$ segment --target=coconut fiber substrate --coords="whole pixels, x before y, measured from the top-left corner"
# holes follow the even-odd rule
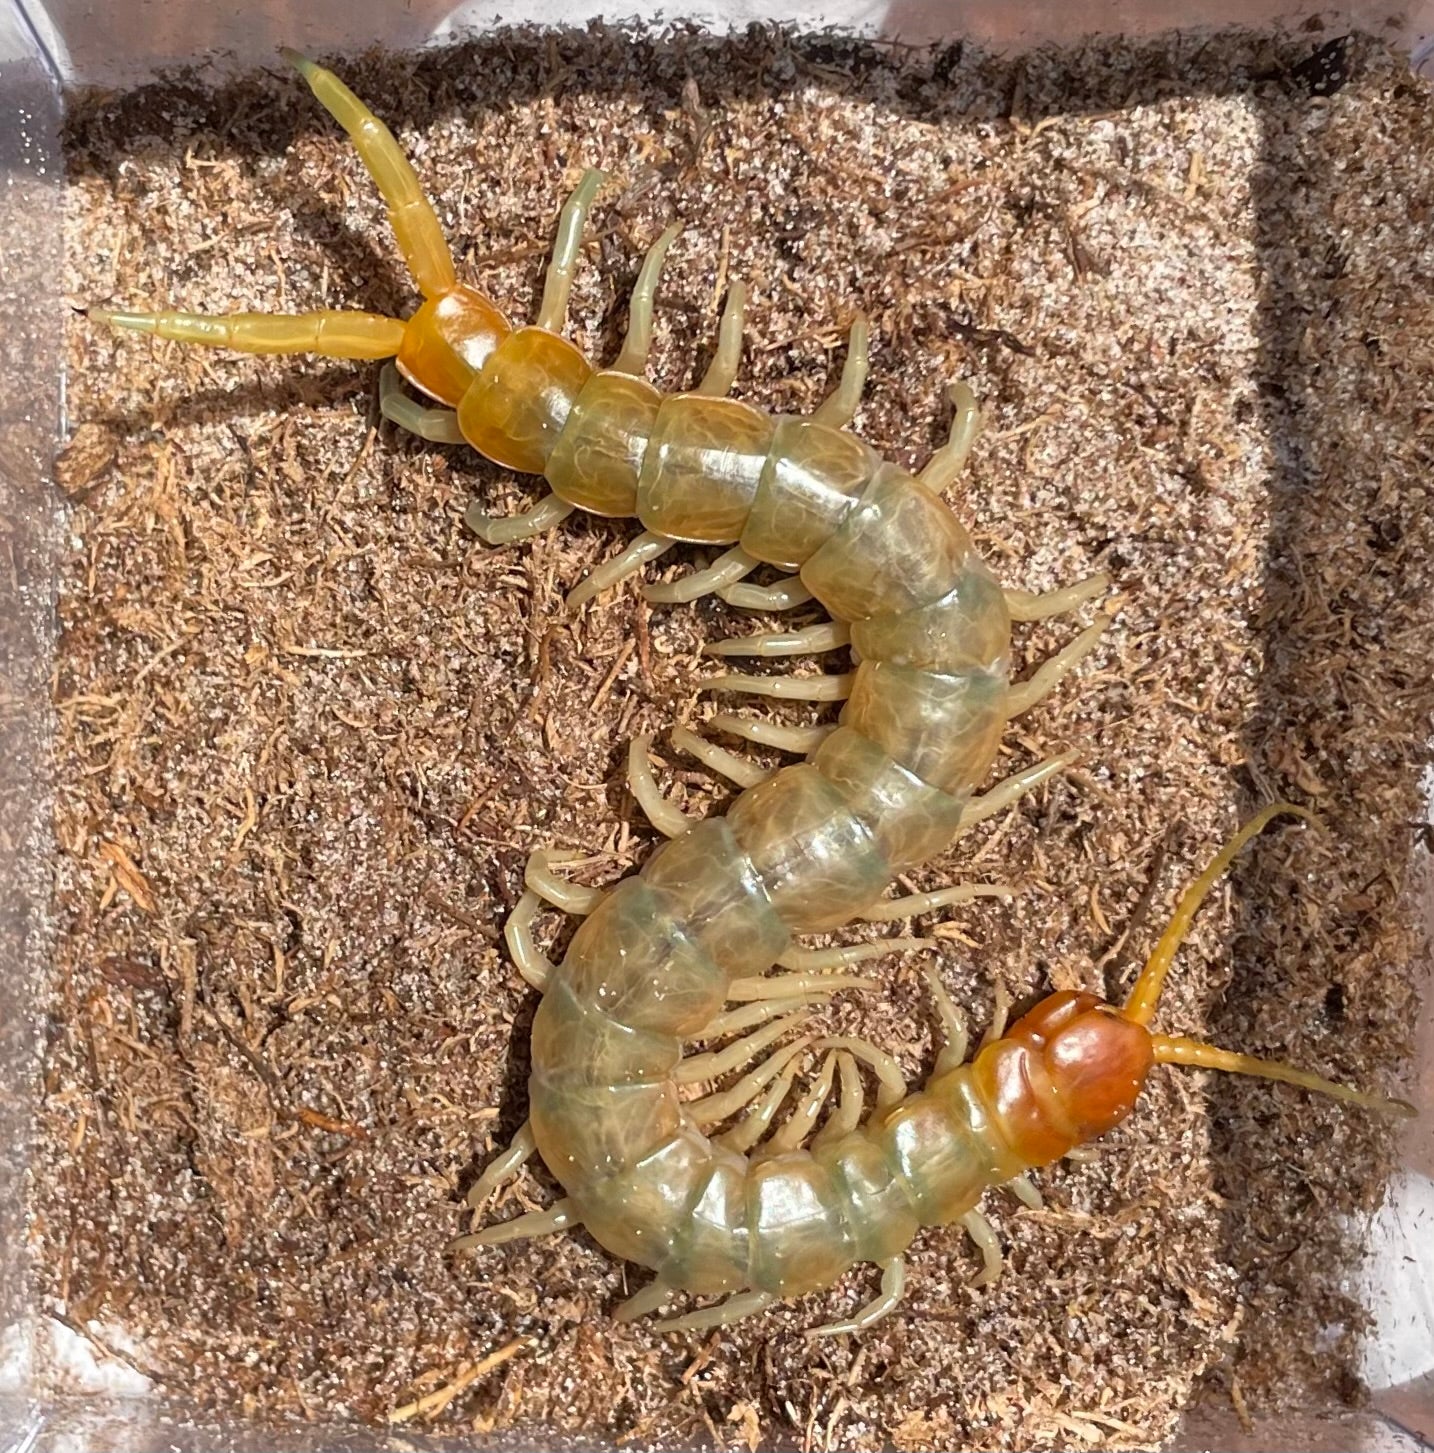
[[[577,852],[576,880],[607,885],[645,859],[657,839],[624,786],[628,739],[653,731],[659,780],[688,813],[722,812],[734,791],[669,745],[663,729],[711,713],[705,640],[777,625],[714,601],[651,607],[631,581],[572,613],[562,596],[639,526],[575,515],[535,542],[491,550],[463,528],[464,508],[523,509],[538,484],[380,422],[376,365],[206,352],[103,330],[76,311],[69,335],[71,441],[58,470],[70,514],[55,678],[57,874],[33,1224],[49,1309],[180,1405],[250,1416],[640,1447],[912,1449],[1154,1445],[1197,1393],[1248,1409],[1361,1396],[1351,1268],[1394,1156],[1388,1121],[1278,1085],[1165,1068],[1093,1159],[1040,1172],[1041,1211],[996,1191],[985,1200],[1008,1261],[996,1286],[973,1288],[980,1258],[955,1227],[918,1236],[902,1307],[866,1335],[809,1343],[803,1329],[847,1315],[875,1292],[873,1268],[714,1335],[663,1335],[610,1314],[644,1280],[581,1233],[456,1255],[467,1187],[523,1120],[533,993],[512,968],[500,935],[535,847]],[[1431,731],[1434,101],[1394,52],[1365,38],[1189,36],[1003,58],[756,31],[731,39],[599,29],[555,35],[513,32],[420,58],[373,56],[339,67],[407,146],[460,263],[517,320],[532,317],[559,206],[586,165],[608,169],[578,272],[570,330],[592,355],[615,356],[641,254],[670,219],[685,223],[659,294],[653,378],[674,390],[701,376],[729,282],[752,288],[739,395],[777,413],[809,413],[836,380],[854,313],[873,319],[872,377],[856,427],[890,459],[918,468],[947,435],[952,379],[971,381],[986,427],[949,500],[1005,584],[1036,591],[1108,570],[1110,630],[1085,667],[1007,733],[1000,774],[1062,750],[1077,764],[909,879],[908,892],[964,878],[1011,884],[1017,896],[840,936],[934,936],[944,983],[979,1029],[1003,992],[1020,1004],[1056,986],[1122,993],[1185,884],[1256,805],[1288,796],[1320,819],[1267,832],[1212,898],[1175,967],[1158,1025],[1396,1094],[1415,1022],[1422,772]],[[217,311],[348,307],[404,315],[416,306],[379,199],[337,126],[279,64],[214,90],[199,76],[77,101],[68,129],[68,302]],[[871,1037],[918,1083],[931,1071],[937,1020],[912,953],[873,964],[879,990],[841,996],[813,1025]],[[1024,675],[1080,625],[1017,627],[1014,669]],[[535,1163],[487,1214],[547,1206],[558,1191]],[[718,553],[683,546],[647,571],[671,579]],[[776,720],[829,720],[836,708],[771,704]],[[755,669],[844,670],[840,654]]]

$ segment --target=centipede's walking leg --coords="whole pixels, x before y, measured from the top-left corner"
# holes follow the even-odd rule
[[[739,546],[725,552],[710,567],[693,572],[674,581],[648,584],[641,587],[641,593],[648,601],[664,603],[687,603],[709,593],[718,593],[754,570],[761,562]]]
[[[771,998],[795,997],[834,993],[843,990],[868,990],[878,987],[877,981],[859,976],[830,973],[807,973],[790,972],[763,976],[752,976],[732,980],[728,988],[728,1000],[737,1004]]]
[[[837,1051],[833,1050],[826,1055],[819,1073],[803,1097],[794,1108],[789,1118],[770,1139],[768,1151],[775,1155],[797,1150],[810,1134],[821,1111],[832,1091],[836,1069]]]
[[[793,1061],[783,1069],[763,1095],[733,1128],[717,1138],[718,1142],[736,1154],[746,1155],[767,1132],[773,1119],[789,1092],[798,1070],[797,1064]]]
[[[821,949],[790,948],[778,957],[778,963],[784,967],[800,972],[816,973],[851,967],[859,963],[885,957],[898,952],[905,952],[936,947],[938,941],[918,938],[892,938],[872,942]]]
[[[828,1122],[816,1135],[813,1144],[817,1146],[839,1139],[857,1129],[861,1122],[864,1109],[864,1091],[855,1058],[846,1050],[837,1050],[837,1063],[840,1081],[840,1091],[837,1109]]]
[[[564,1198],[545,1211],[527,1213],[508,1221],[497,1223],[478,1232],[460,1237],[451,1243],[451,1250],[461,1250],[479,1246],[493,1246],[572,1229],[581,1223],[569,1200]]]
[[[668,801],[663,795],[653,775],[648,755],[651,742],[651,736],[645,734],[635,737],[630,744],[628,756],[628,785],[635,799],[653,825],[667,837],[676,837],[687,831],[696,820]]]
[[[819,405],[812,416],[815,422],[838,428],[844,428],[850,424],[858,408],[868,372],[870,326],[865,314],[858,314],[851,327],[847,355],[837,389]]]
[[[855,673],[832,675],[766,677],[740,673],[730,673],[703,681],[703,689],[714,691],[727,691],[792,700],[826,701],[845,700],[850,696],[855,680]]]
[[[814,1042],[817,1049],[829,1048],[846,1051],[869,1067],[876,1076],[878,1083],[876,1102],[878,1108],[897,1103],[906,1097],[906,1085],[898,1063],[892,1056],[865,1039],[853,1036],[838,1035],[825,1037]]]
[[[760,1291],[749,1291],[735,1294],[713,1307],[701,1309],[652,1324],[655,1330],[663,1332],[676,1331],[684,1332],[703,1331],[730,1325],[747,1316],[756,1314],[773,1304],[777,1299],[774,1293]]]
[[[737,282],[730,286],[719,324],[718,345],[709,366],[694,392],[701,395],[720,397],[728,393],[736,377],[740,361],[747,289],[743,283]]]
[[[574,506],[550,493],[528,510],[514,515],[497,516],[484,513],[476,505],[470,505],[464,516],[465,526],[487,544],[497,546],[514,543],[547,532],[572,513]]]
[[[525,887],[556,908],[580,916],[585,916],[593,910],[605,895],[603,890],[572,883],[553,873],[551,864],[578,860],[582,855],[551,850],[539,850],[530,855],[525,870]]]
[[[616,1321],[623,1323],[636,1320],[660,1309],[674,1294],[675,1289],[659,1281],[655,1281],[627,1298],[614,1309],[613,1316]]]
[[[883,1273],[880,1293],[850,1319],[808,1330],[805,1335],[809,1339],[857,1333],[866,1330],[893,1311],[899,1303],[904,1293],[905,1277],[904,1260],[899,1257],[883,1264]]]
[[[1071,585],[1043,593],[1033,593],[1022,590],[1008,589],[1003,592],[1011,620],[1026,622],[1044,620],[1073,610],[1105,593],[1111,583],[1106,572],[1098,572]]]
[[[1004,1264],[1004,1255],[998,1238],[988,1219],[980,1212],[973,1208],[960,1218],[960,1223],[980,1251],[983,1259],[983,1271],[971,1282],[974,1287],[988,1286],[1000,1278]]]
[[[545,278],[544,288],[534,326],[554,332],[560,332],[566,320],[567,307],[583,233],[593,201],[606,175],[597,169],[587,169],[578,185],[561,209],[554,249]]]
[[[1008,712],[1011,717],[1021,715],[1047,696],[1095,647],[1109,625],[1109,619],[1103,619],[1088,627],[1053,656],[1047,660],[1028,678],[1014,685],[1008,695]]]
[[[980,427],[980,415],[974,394],[967,384],[958,382],[949,388],[948,395],[955,408],[955,412],[947,444],[937,451],[918,476],[920,483],[933,492],[938,494],[957,477],[967,458]]]
[[[391,362],[385,364],[380,373],[379,394],[381,415],[399,427],[429,442],[444,444],[463,444],[465,440],[458,423],[457,411],[449,408],[426,407],[404,392],[401,377],[395,364]]]
[[[670,735],[673,745],[695,757],[710,769],[744,788],[752,787],[772,776],[774,770],[764,768],[701,737],[683,726],[673,726]]]
[[[486,1167],[467,1195],[466,1204],[475,1210],[482,1205],[499,1189],[514,1179],[523,1165],[532,1157],[536,1150],[536,1140],[529,1121],[525,1121],[506,1150],[492,1160]]]
[[[1043,760],[1004,779],[985,793],[970,800],[962,816],[958,833],[963,833],[976,824],[1002,811],[1073,762],[1075,753],[1064,753]]]
[[[763,612],[775,612],[793,608],[813,600],[813,592],[796,576],[789,576],[766,587],[741,583],[719,590],[717,595],[727,603],[745,609]]]
[[[812,994],[801,996],[776,997],[752,1001],[714,1016],[693,1038],[714,1042],[745,1031],[803,1008],[828,1002],[831,992],[830,987],[823,987]]]
[[[836,727],[830,724],[823,724],[806,727],[793,727],[758,719],[746,718],[727,713],[716,713],[706,721],[708,726],[754,742],[805,756],[814,751]]]
[[[537,947],[532,935],[532,922],[543,900],[537,892],[529,890],[524,893],[510,915],[503,929],[510,955],[521,976],[535,989],[543,993],[554,970],[552,962]]]
[[[843,622],[827,621],[797,631],[768,633],[745,637],[728,638],[706,643],[702,649],[708,654],[728,656],[743,655],[770,657],[815,653],[844,648],[850,644],[850,626]]]
[[[594,569],[568,595],[565,602],[569,608],[576,608],[606,589],[635,573],[647,563],[659,557],[672,547],[676,541],[646,530],[634,539],[624,551]]]
[[[803,1011],[786,1015],[721,1049],[683,1058],[674,1069],[673,1076],[677,1084],[696,1084],[720,1078],[752,1060],[759,1052],[805,1021],[808,1016]]]
[[[923,977],[937,1009],[942,1026],[945,1041],[936,1058],[934,1073],[939,1075],[955,1068],[965,1061],[969,1039],[968,1028],[964,1014],[957,1008],[947,992],[934,965],[928,964],[923,969]]]
[[[1014,888],[1000,884],[960,883],[943,889],[913,894],[894,899],[881,901],[865,910],[859,917],[867,922],[885,922],[929,912],[937,908],[968,902],[978,898],[987,897],[1009,900],[1014,896]]]
[[[639,272],[630,302],[629,323],[623,347],[611,371],[637,376],[644,374],[651,346],[653,317],[656,291],[669,247],[681,231],[681,224],[671,224],[648,250]]]
[[[704,1129],[721,1123],[752,1102],[812,1041],[808,1035],[783,1047],[741,1078],[738,1082],[725,1091],[715,1092],[688,1104],[686,1109],[696,1125]]]

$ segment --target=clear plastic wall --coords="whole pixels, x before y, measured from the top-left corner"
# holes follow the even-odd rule
[[[31,1377],[36,1348],[64,1357],[67,1334],[30,1302],[25,1264],[26,1147],[43,1031],[26,993],[44,971],[51,853],[46,778],[49,667],[53,654],[53,567],[64,521],[49,470],[65,426],[60,292],[62,177],[59,147],[64,85],[134,83],[171,64],[204,60],[219,69],[269,62],[281,42],[321,52],[437,44],[481,22],[582,22],[604,8],[597,0],[539,0],[513,16],[494,15],[488,5],[416,0],[399,7],[376,0],[311,0],[300,8],[275,0],[253,6],[182,0],[0,0],[0,545],[0,645],[4,693],[0,725],[0,1161],[0,1448],[329,1448],[374,1446],[374,1433],[327,1428],[271,1430],[190,1418],[122,1368],[73,1363],[74,1396],[47,1397]],[[1403,1172],[1371,1228],[1365,1295],[1378,1327],[1366,1360],[1373,1404],[1361,1413],[1317,1407],[1243,1428],[1227,1410],[1196,1408],[1177,1444],[1181,1449],[1351,1449],[1399,1453],[1434,1444],[1434,1032],[1426,1018],[1414,1084],[1424,1114],[1407,1134]],[[1291,17],[1290,6],[1225,0],[1008,4],[1005,0],[832,0],[832,4],[712,0],[663,9],[723,27],[758,19],[835,25],[915,39],[958,34],[1000,46],[1020,46],[1097,31],[1141,32]],[[1325,22],[1399,31],[1419,66],[1430,64],[1434,6],[1391,16],[1389,5],[1350,4]],[[445,1446],[445,1441],[405,1434],[403,1446]]]

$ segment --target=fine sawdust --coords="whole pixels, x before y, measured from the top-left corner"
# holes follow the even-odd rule
[[[664,1337],[608,1315],[636,1278],[582,1234],[454,1257],[465,1188],[521,1121],[533,997],[502,952],[500,931],[534,847],[580,850],[584,881],[608,883],[641,862],[655,840],[622,785],[627,739],[705,714],[703,641],[755,627],[721,603],[648,608],[630,583],[574,616],[561,596],[637,527],[575,517],[533,544],[490,551],[461,527],[470,499],[512,511],[536,498],[534,483],[379,425],[371,366],[233,357],[101,332],[77,314],[69,336],[71,443],[58,472],[72,509],[57,672],[59,864],[34,1220],[51,1308],[186,1406],[658,1446],[867,1448],[1145,1446],[1167,1437],[1197,1387],[1246,1407],[1359,1397],[1350,1219],[1378,1201],[1392,1139],[1378,1119],[1267,1084],[1164,1071],[1096,1160],[1041,1173],[1045,1211],[987,1197],[1009,1260],[999,1285],[973,1290],[974,1251],[952,1230],[918,1238],[902,1310],[864,1337],[810,1344],[800,1334],[871,1296],[873,1270],[713,1337]],[[596,30],[555,36],[514,33],[420,59],[377,56],[342,68],[410,148],[461,262],[518,319],[531,315],[559,204],[585,164],[610,169],[573,299],[573,336],[611,357],[642,250],[671,217],[686,222],[662,291],[655,378],[676,389],[705,367],[726,282],[745,277],[754,292],[740,394],[774,411],[809,412],[836,376],[853,311],[871,313],[877,346],[860,431],[893,459],[918,466],[945,435],[947,382],[964,375],[984,402],[988,429],[951,501],[1005,582],[1034,590],[1110,570],[1112,631],[1090,666],[1008,734],[1007,768],[1074,745],[1080,765],[910,880],[922,887],[972,875],[1019,886],[1013,905],[983,902],[933,923],[947,985],[980,1024],[999,985],[1018,998],[1073,984],[1118,993],[1189,876],[1256,802],[1287,794],[1318,809],[1322,829],[1271,831],[1210,903],[1177,965],[1159,1023],[1374,1087],[1395,1088],[1417,1008],[1407,896],[1431,717],[1434,212],[1434,104],[1377,42],[1225,35],[995,59],[959,46],[920,52],[758,30],[733,40]],[[75,305],[412,310],[378,198],[342,137],[294,76],[275,70],[214,90],[195,77],[76,105],[69,131],[68,294]],[[884,987],[825,1016],[894,1050],[913,1081],[930,1071],[933,1016],[910,956],[877,966]],[[659,772],[689,812],[722,811],[732,793],[658,740]],[[523,1174],[497,1214],[548,1204],[555,1188],[541,1168]],[[1020,630],[1017,669],[1028,670],[1076,625]],[[707,556],[686,548],[661,563],[668,578]]]

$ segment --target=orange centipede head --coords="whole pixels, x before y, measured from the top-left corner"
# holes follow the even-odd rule
[[[1114,1127],[1131,1113],[1153,1064],[1175,1064],[1231,1072],[1280,1081],[1382,1113],[1402,1116],[1415,1113],[1409,1104],[1358,1091],[1282,1062],[1258,1059],[1183,1037],[1155,1033],[1147,1028],[1157,1006],[1170,964],[1203,899],[1242,846],[1278,815],[1310,816],[1288,803],[1274,803],[1255,816],[1222,849],[1184,894],[1169,925],[1143,968],[1124,1006],[1117,1007],[1088,992],[1062,991],[1049,995],[1013,1025],[1005,1036],[978,1056],[977,1066],[989,1055],[993,1104],[1031,1164],[1041,1164]]]
[[[1044,1068],[1054,1100],[1078,1143],[1096,1137],[1120,1123],[1132,1111],[1155,1059],[1151,1035],[1140,1025],[1126,1019],[1092,993],[1063,991],[1048,996],[1013,1025],[1007,1037],[1026,1046]]]

